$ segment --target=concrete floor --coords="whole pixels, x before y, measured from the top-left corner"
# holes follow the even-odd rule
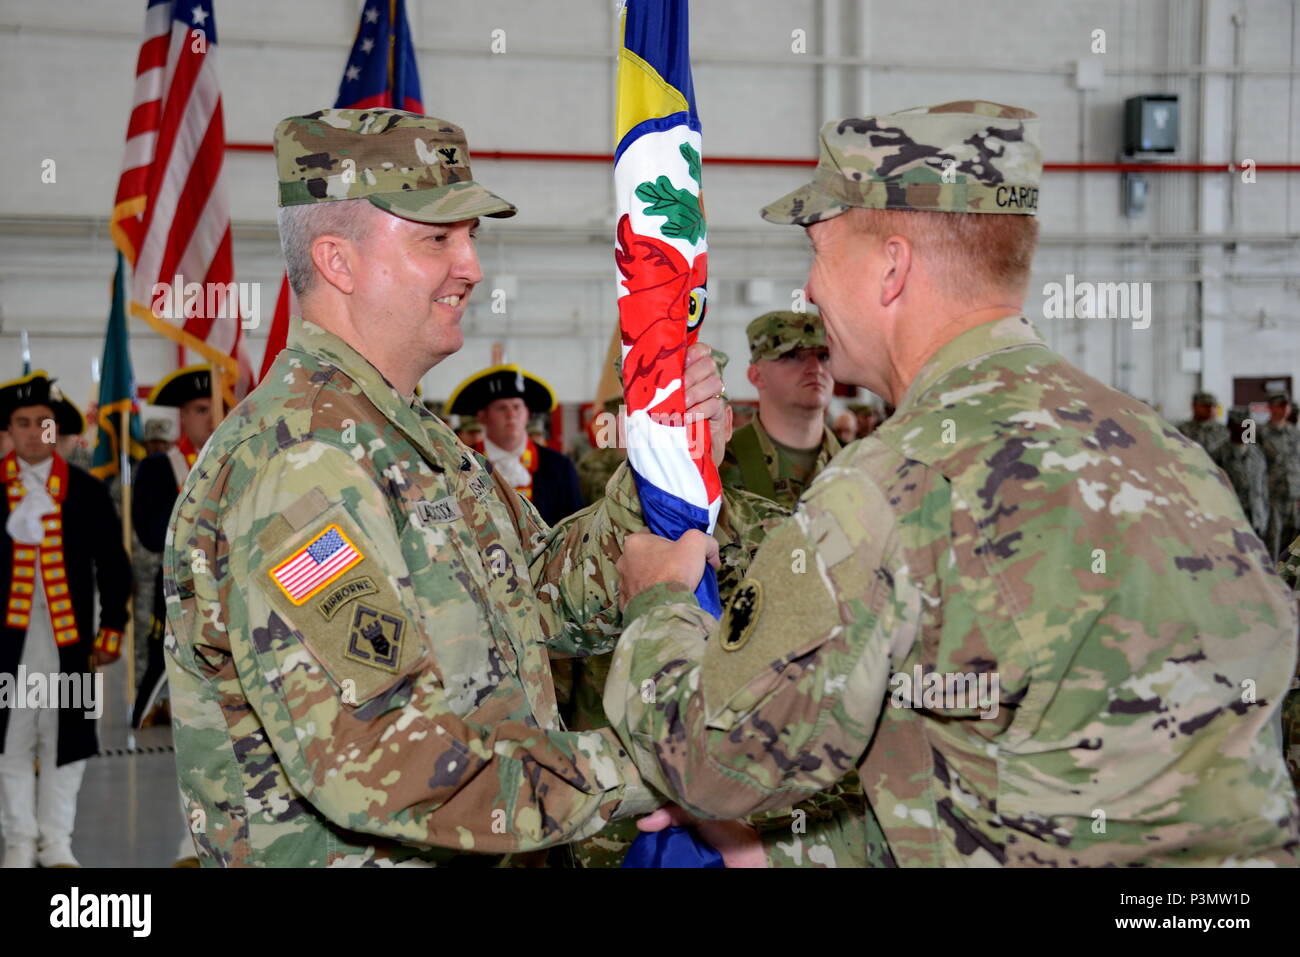
[[[168,867],[176,859],[184,828],[181,813],[170,727],[165,726],[133,731],[127,727],[125,664],[123,658],[105,671],[105,711],[99,722],[100,755],[90,758],[79,795],[77,819],[73,837],[73,852],[84,867]]]

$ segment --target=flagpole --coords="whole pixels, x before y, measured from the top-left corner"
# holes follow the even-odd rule
[[[124,549],[129,561],[133,553],[133,525],[131,507],[131,490],[132,478],[130,464],[130,408],[120,410],[119,453],[119,478],[121,491],[123,540]],[[134,601],[128,600],[125,633],[126,675],[127,688],[126,697],[126,712],[129,724],[134,711],[136,688],[135,674]]]
[[[210,377],[212,406],[212,421],[214,430],[220,424],[224,417],[224,397],[221,367],[216,361],[210,363],[211,373]]]

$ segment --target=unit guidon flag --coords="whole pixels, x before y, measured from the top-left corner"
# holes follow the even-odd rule
[[[701,197],[701,127],[696,111],[689,59],[688,8],[687,0],[628,0],[623,9],[623,35],[619,58],[614,167],[617,219],[615,258],[620,278],[617,288],[621,333],[628,455],[648,528],[674,540],[690,528],[711,531],[720,509],[721,486],[711,454],[707,423],[685,424],[685,352],[697,338],[707,304],[707,224]],[[716,577],[709,566],[696,594],[702,606],[716,617],[720,614]]]
[[[712,457],[707,422],[686,425],[684,375],[686,350],[696,341],[707,305],[707,225],[702,200],[701,128],[696,109],[690,68],[687,0],[627,0],[623,10],[617,93],[614,169],[617,214],[615,259],[620,278],[617,287],[621,335],[628,453],[646,523],[651,531],[674,540],[691,528],[711,532],[721,506],[721,485]],[[638,836],[625,857],[623,867],[721,867],[719,853],[686,829],[672,827]],[[696,594],[701,606],[717,617],[721,613],[716,576],[707,564]]]

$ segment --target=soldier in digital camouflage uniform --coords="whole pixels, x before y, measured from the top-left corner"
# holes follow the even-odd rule
[[[1253,529],[1265,541],[1267,534],[1269,509],[1266,458],[1251,435],[1251,441],[1245,441],[1244,429],[1254,426],[1245,410],[1234,410],[1229,413],[1227,430],[1228,440],[1214,457],[1228,478]]]
[[[867,834],[873,862],[892,865],[983,865],[1296,864],[1297,802],[1283,763],[1276,718],[1296,663],[1296,610],[1221,473],[1204,452],[1140,403],[1087,376],[1050,350],[1019,310],[1032,261],[1033,221],[1005,219],[1036,212],[1041,159],[1034,113],[993,103],[967,101],[825,125],[816,179],[763,211],[768,220],[806,225],[815,250],[807,288],[828,326],[836,379],[869,388],[898,408],[889,421],[834,460],[802,498],[793,518],[769,534],[718,623],[697,607],[690,586],[704,564],[705,542],[690,533],[674,544],[644,533],[628,537],[620,567],[625,623],[605,696],[606,711],[649,782],[697,813],[729,818],[787,805],[857,767],[868,802]],[[926,252],[947,242],[975,251],[966,268],[946,273]],[[980,270],[996,245],[1005,273]]]
[[[583,454],[576,463],[582,494],[587,503],[597,503],[605,494],[606,486],[613,475],[626,459],[626,453],[617,442],[617,429],[607,424],[606,428],[596,430],[598,440],[606,433],[605,438],[613,440],[616,444],[595,447]],[[602,415],[618,417],[623,400],[621,396],[604,401]]]
[[[1259,443],[1268,464],[1269,510],[1269,531],[1265,540],[1271,554],[1280,558],[1291,541],[1300,533],[1300,431],[1286,420],[1291,410],[1290,397],[1284,393],[1276,393],[1268,397],[1270,419],[1259,431]]]
[[[1201,391],[1194,394],[1192,398],[1192,418],[1181,422],[1178,426],[1179,432],[1201,445],[1214,460],[1218,461],[1229,442],[1228,429],[1214,418],[1218,399],[1210,392]]]
[[[762,833],[767,865],[773,867],[849,867],[865,865],[865,843],[862,830],[864,803],[856,779],[802,801],[797,814],[778,812],[759,815],[750,821]],[[584,537],[595,540],[609,563],[617,562],[626,536],[645,527],[631,471],[624,465],[614,473],[600,502],[557,524],[552,533],[570,540],[563,548],[547,543],[553,556],[537,577],[550,582],[572,579],[570,592],[578,591],[585,570],[572,564],[571,556],[580,552],[579,540]],[[789,510],[759,495],[723,486],[722,504],[714,532],[719,548],[720,567],[717,571],[720,598],[725,602],[742,579],[764,536],[790,514]],[[575,730],[591,730],[609,725],[600,699],[608,677],[611,654],[602,654],[571,661],[572,690],[570,699],[560,696],[561,711],[567,726]],[[598,835],[575,844],[573,849],[582,867],[618,867],[637,832],[634,821],[615,821]],[[576,618],[607,623],[621,620],[612,608],[594,607],[577,610]],[[720,376],[729,360],[725,353],[713,350]],[[599,591],[592,593],[598,603],[609,597]],[[555,671],[562,674],[564,661],[555,661]]]
[[[816,396],[801,393],[797,400],[818,424],[820,440],[806,448],[795,448],[777,440],[763,421],[774,417],[781,411],[773,408],[778,403],[789,404],[792,397],[759,386],[760,402],[759,412],[752,421],[735,431],[718,472],[724,487],[745,489],[792,509],[800,494],[841,448],[839,441],[825,424],[825,414],[830,396],[830,380],[826,377],[824,395]],[[826,352],[826,331],[816,312],[777,311],[764,314],[751,321],[746,330],[751,352],[750,382],[755,381],[753,368],[806,362]]]
[[[509,854],[594,835],[610,819],[644,812],[658,805],[611,731],[560,731],[546,654],[609,650],[611,629],[573,618],[566,585],[538,602],[527,559],[548,531],[532,508],[414,397],[416,383],[427,369],[460,347],[464,300],[482,276],[472,242],[478,216],[510,216],[515,208],[472,180],[464,132],[443,120],[377,109],[326,111],[282,121],[275,137],[285,258],[304,313],[262,385],[224,420],[187,478],[165,550],[169,677],[173,693],[178,770],[202,863],[229,865],[489,864]],[[721,417],[720,384],[706,353],[688,354],[687,400],[700,415]],[[590,571],[584,590],[612,588],[609,562],[575,555]]]

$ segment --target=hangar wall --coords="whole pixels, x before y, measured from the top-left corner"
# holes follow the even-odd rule
[[[698,0],[691,11],[695,80],[708,157],[814,157],[817,129],[827,119],[970,97],[1026,105],[1041,115],[1046,160],[1061,163],[1114,163],[1120,156],[1123,100],[1138,93],[1178,93],[1181,104],[1181,149],[1158,162],[1300,164],[1300,108],[1295,51],[1300,44],[1300,11],[1294,0],[982,0],[912,0],[906,4],[845,0]],[[1192,391],[1204,386],[1229,401],[1232,376],[1300,374],[1300,173],[1258,171],[1252,183],[1227,172],[1152,174],[1146,214],[1123,216],[1118,172],[1048,172],[1040,199],[1043,238],[1026,307],[1054,347],[1095,375],[1182,418]],[[17,375],[19,332],[30,332],[34,364],[58,375],[78,402],[91,396],[90,360],[100,354],[113,261],[106,221],[119,173],[144,3],[4,0],[0,5],[0,128],[10,131],[0,155],[0,373]],[[514,220],[487,223],[480,242],[486,280],[466,317],[466,348],[425,377],[425,394],[437,397],[490,359],[492,342],[554,384],[564,402],[590,401],[614,319],[611,171],[605,163],[476,160],[476,177],[521,207]],[[608,153],[611,148],[614,5],[602,1],[408,0],[426,110],[466,126],[472,152]],[[228,142],[267,143],[279,118],[332,104],[362,0],[217,0],[216,17]],[[709,163],[704,182],[711,227],[709,340],[739,359],[728,372],[729,392],[742,399],[754,395],[743,374],[744,324],[760,311],[788,306],[808,267],[803,232],[763,223],[756,209],[804,180],[806,168]],[[282,269],[274,225],[274,166],[268,153],[232,151],[226,157],[237,280],[260,282],[261,327],[249,331],[254,365],[259,363]],[[1151,323],[1101,319],[1043,319],[1044,287],[1071,274],[1079,281],[1151,283]],[[136,379],[147,384],[176,366],[176,348],[136,322],[132,326]],[[1101,78],[1077,88],[1077,61],[1101,61]],[[503,316],[488,308],[491,288],[514,289]],[[56,160],[56,182],[40,180],[45,159]],[[1092,52],[1101,29],[1106,52]]]

